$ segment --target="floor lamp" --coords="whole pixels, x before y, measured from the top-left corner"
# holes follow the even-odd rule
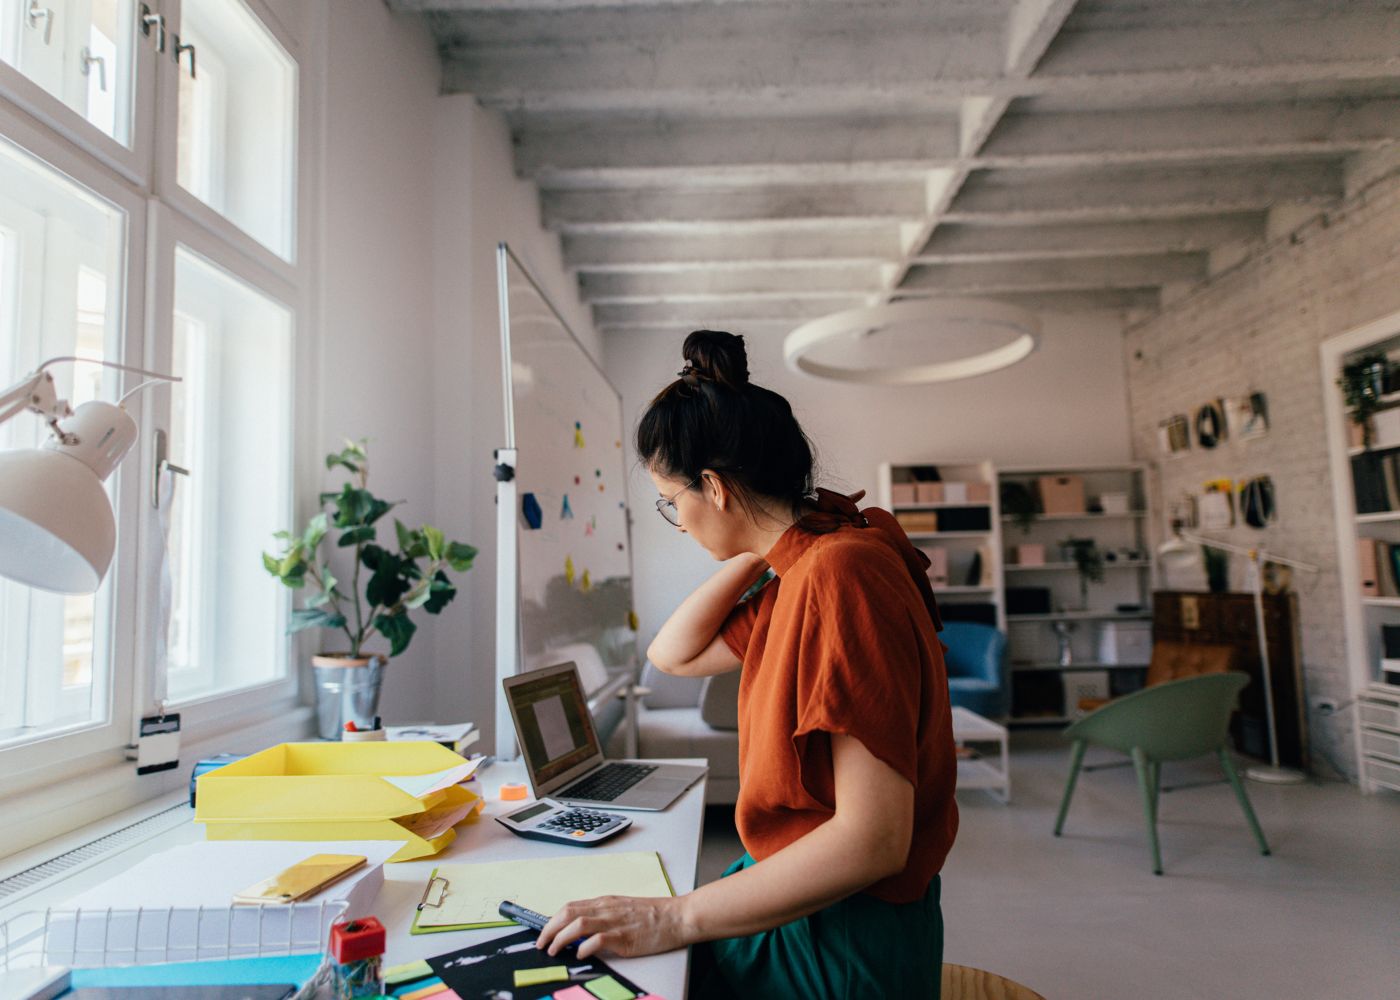
[[[1246,556],[1250,564],[1249,583],[1253,598],[1257,634],[1264,684],[1266,716],[1271,765],[1250,767],[1245,771],[1248,777],[1258,781],[1276,784],[1291,784],[1303,782],[1306,777],[1301,771],[1281,766],[1278,753],[1276,720],[1270,663],[1263,609],[1263,564],[1270,562],[1309,571],[1316,571],[1317,567],[1309,563],[1278,557],[1260,548],[1240,546],[1206,538],[1186,531],[1179,531],[1174,538],[1163,544],[1158,551],[1164,560],[1190,553],[1188,543]]]

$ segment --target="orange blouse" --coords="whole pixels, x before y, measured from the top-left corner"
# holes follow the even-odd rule
[[[821,489],[817,510],[786,531],[767,556],[777,578],[731,613],[720,634],[743,663],[739,697],[739,792],[735,821],[749,855],[761,861],[830,819],[836,808],[830,733],[849,734],[913,785],[915,794],[914,831],[906,868],[866,888],[865,892],[895,904],[920,899],[952,847],[959,821],[955,800],[956,764],[943,647],[935,633],[942,626],[926,573],[927,558],[913,547],[891,515],[875,507],[859,512],[852,500]]]

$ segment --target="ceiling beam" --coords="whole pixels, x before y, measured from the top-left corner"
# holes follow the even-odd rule
[[[817,296],[829,299],[835,295],[849,296],[874,293],[879,290],[881,274],[879,265],[815,265],[802,268],[775,268],[756,266],[682,272],[584,272],[579,275],[583,300],[595,303],[612,302],[643,302],[694,301],[704,298],[765,298],[799,296]]]
[[[709,300],[692,302],[665,302],[634,304],[597,304],[592,307],[596,326],[605,328],[646,327],[674,325],[694,329],[710,324],[725,324],[733,328],[755,321],[798,323],[834,312],[866,305],[869,299],[861,296],[835,296],[825,299],[813,298]]]
[[[1023,292],[997,292],[981,294],[977,297],[1019,306],[1039,312],[1080,313],[1095,311],[1156,310],[1160,301],[1159,291],[1154,286],[1134,289],[1111,289]],[[891,301],[949,297],[949,293],[899,289]]]
[[[1114,257],[962,263],[920,264],[913,266],[898,289],[902,291],[917,290],[977,294],[1002,291],[1064,291],[1156,287],[1172,282],[1194,282],[1207,277],[1207,255],[1203,253]]]
[[[830,118],[632,118],[616,116],[583,116],[563,120],[526,117],[516,124],[516,170],[523,176],[559,183],[630,175],[636,172],[681,172],[699,169],[725,174],[737,171],[770,178],[812,178],[814,166],[824,165],[843,176],[869,178],[873,170],[907,172],[932,165],[947,165],[959,154],[959,126],[956,116],[924,116],[869,116],[844,121]]]
[[[787,231],[780,228],[737,236],[733,232],[648,234],[644,233],[566,233],[563,237],[564,266],[578,270],[666,271],[706,266],[740,266],[757,263],[796,266],[808,263],[882,263],[899,256],[900,243],[896,225],[887,223],[877,228],[844,227],[815,231],[808,227]]]
[[[1159,220],[1147,222],[1096,223],[1028,226],[975,226],[948,224],[939,226],[922,249],[914,257],[915,263],[939,263],[1068,258],[1195,252],[1205,252],[1221,245],[1262,239],[1265,235],[1266,213],[1250,212],[1229,215]]]
[[[1006,114],[975,159],[978,166],[1017,167],[1102,164],[1171,160],[1196,160],[1343,153],[1375,148],[1400,140],[1400,100],[1391,98],[1365,101],[1323,101],[1286,104],[1180,108],[1107,112]]]
[[[944,217],[944,222],[997,222],[1023,224],[1051,221],[1146,219],[1264,210],[1278,203],[1332,205],[1343,193],[1342,169],[1339,162],[1285,164],[1234,164],[1204,168],[1191,167],[1082,172],[1059,174],[1046,171],[996,171],[972,176]]]
[[[872,221],[909,220],[924,215],[926,196],[924,185],[887,183],[862,185],[789,185],[768,187],[605,190],[542,190],[542,218],[547,229],[565,231],[628,229],[643,231],[707,225],[723,228],[743,224],[755,229],[774,224],[789,226],[798,219],[812,224],[857,224],[867,228]]]

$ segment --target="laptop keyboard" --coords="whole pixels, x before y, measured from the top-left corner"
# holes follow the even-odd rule
[[[584,778],[557,794],[562,798],[587,799],[597,801],[612,801],[657,769],[657,765],[610,763],[598,771]]]

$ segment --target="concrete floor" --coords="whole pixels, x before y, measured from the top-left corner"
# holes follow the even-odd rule
[[[942,875],[947,960],[994,971],[1032,987],[1050,1000],[1224,1000],[1295,998],[1338,1000],[1395,1000],[1400,994],[1394,951],[1400,926],[1400,796],[1384,793],[1364,798],[1354,786],[1332,783],[1286,787],[1246,784],[1274,854],[1259,855],[1228,785],[1215,783],[1163,793],[1159,829],[1166,875],[1151,874],[1144,822],[1131,766],[1082,775],[1062,838],[1051,835],[1069,755],[1055,734],[1028,732],[1013,735],[1013,804],[1004,807],[981,792],[960,793],[961,831]],[[699,875],[707,882],[741,851],[729,809],[709,809]],[[1206,761],[1163,767],[1164,786],[1214,780],[1219,768]],[[1091,750],[1088,763],[1114,759]]]

